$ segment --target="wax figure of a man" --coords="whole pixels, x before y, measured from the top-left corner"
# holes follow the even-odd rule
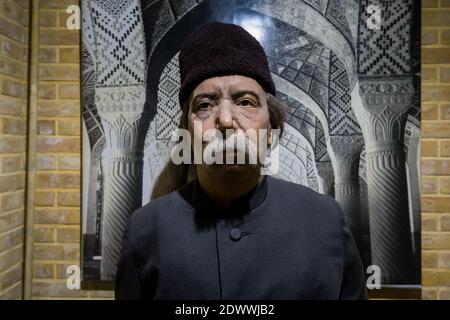
[[[367,295],[363,266],[350,232],[344,221],[342,210],[334,199],[303,186],[278,179],[270,175],[261,175],[262,162],[258,160],[257,164],[195,164],[196,177],[178,190],[153,200],[132,214],[124,237],[123,254],[118,266],[116,281],[116,299],[365,299]],[[181,80],[179,100],[183,110],[181,125],[194,135],[194,122],[202,123],[202,133],[214,128],[224,132],[229,128],[241,133],[249,129],[282,129],[282,110],[268,102],[268,97],[275,94],[275,87],[271,77],[265,53],[258,41],[242,28],[235,25],[219,23],[207,23],[192,33],[183,45],[179,56]]]

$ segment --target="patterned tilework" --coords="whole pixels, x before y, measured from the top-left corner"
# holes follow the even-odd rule
[[[280,92],[277,92],[277,96],[288,108],[287,112],[285,115],[285,121],[303,135],[309,142],[313,147],[315,142],[315,130],[316,118],[314,114],[307,108],[303,104],[292,98]]]
[[[330,70],[329,99],[328,119],[330,128],[330,135],[349,135],[360,134],[361,131],[351,106],[351,100],[349,84],[349,80],[344,66],[340,60],[333,53],[331,56]]]
[[[370,17],[367,11],[368,5],[376,5],[380,8],[381,16],[381,29],[369,29],[366,23],[361,23],[359,31],[359,46],[365,50],[359,50],[358,61],[358,73],[365,76],[382,75],[399,75],[411,73],[410,31],[411,25],[412,11],[411,0],[362,0],[360,7],[360,21],[367,21]]]
[[[157,113],[155,117],[156,121],[156,136],[157,140],[166,139],[170,139],[172,132],[177,128],[181,114],[181,110],[179,105],[178,96],[180,84],[179,69],[178,52],[165,67],[161,75],[158,87],[158,92]]]
[[[330,55],[330,49],[326,48],[322,43],[298,29],[288,25],[275,19],[271,19],[272,23],[261,41],[264,48],[268,56],[270,70],[274,73],[288,80],[307,93],[314,99],[325,112],[327,111],[328,101],[328,90]],[[282,42],[283,46],[279,46]]]

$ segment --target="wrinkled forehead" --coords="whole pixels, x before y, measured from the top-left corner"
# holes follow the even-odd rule
[[[203,81],[194,89],[192,93],[192,98],[199,94],[208,93],[214,93],[221,96],[226,95],[232,95],[236,93],[244,91],[248,91],[253,93],[258,96],[262,96],[265,95],[265,91],[257,81],[251,78],[243,76],[237,75],[233,75],[229,76],[222,76],[210,78]]]

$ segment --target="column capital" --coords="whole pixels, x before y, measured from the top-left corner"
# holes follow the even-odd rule
[[[393,113],[397,114],[401,113],[411,105],[414,99],[415,91],[412,76],[400,77],[360,77],[359,82],[360,86],[359,91],[364,107],[368,112],[376,114],[380,113],[388,106]]]

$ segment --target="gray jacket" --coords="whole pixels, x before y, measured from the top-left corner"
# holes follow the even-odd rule
[[[124,237],[123,254],[118,266],[116,281],[116,299],[295,299],[367,299],[367,294],[363,266],[350,232],[344,221],[342,210],[337,202],[329,196],[320,194],[304,186],[284,181],[267,175],[258,186],[241,198],[233,203],[233,210],[226,212],[219,210],[200,188],[197,180],[189,182],[179,190],[156,199],[136,211],[131,217]]]

